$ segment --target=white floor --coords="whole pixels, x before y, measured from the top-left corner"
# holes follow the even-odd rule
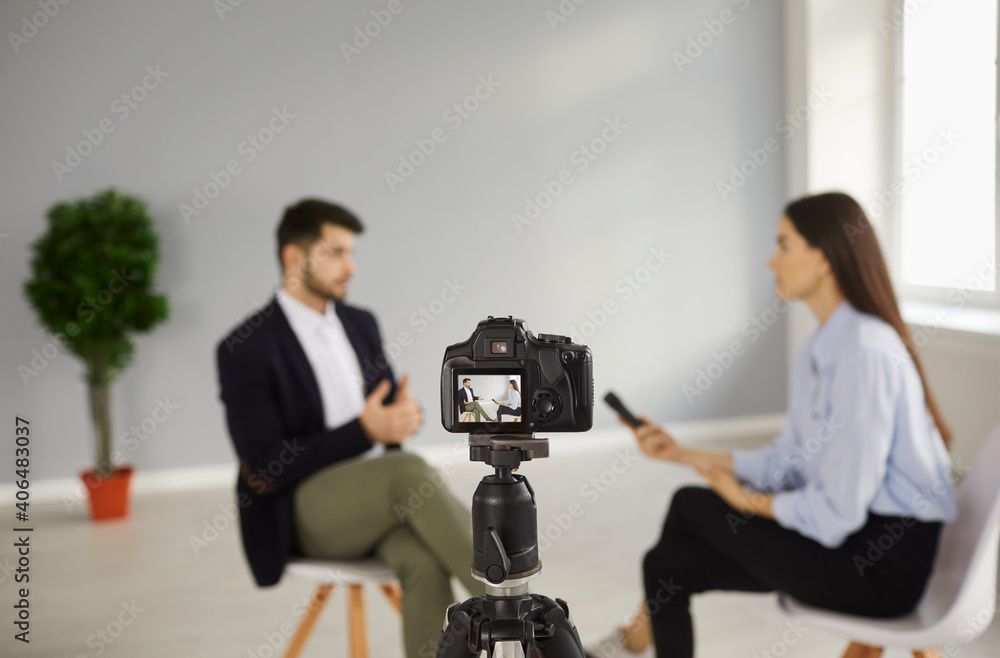
[[[242,555],[237,528],[232,523],[196,554],[190,538],[200,537],[232,500],[229,488],[136,497],[129,521],[94,524],[80,511],[70,514],[62,504],[33,505],[31,522],[36,529],[31,541],[31,644],[14,641],[11,622],[15,591],[11,568],[16,565],[12,533],[0,545],[1,655],[73,658],[104,656],[265,658],[281,655],[297,610],[307,602],[312,583],[286,579],[276,588],[256,589]],[[532,589],[568,601],[584,642],[593,642],[620,622],[640,600],[639,560],[656,535],[672,490],[698,478],[681,468],[645,461],[633,450],[616,464],[618,448],[563,455],[564,441],[553,445],[554,457],[525,464],[521,470],[535,487],[542,538],[544,571]],[[699,657],[840,656],[847,640],[817,629],[804,628],[791,646],[781,643],[789,621],[778,611],[773,595],[710,593],[694,599]],[[336,590],[303,654],[307,657],[346,656],[344,593]],[[401,657],[399,619],[377,590],[367,592],[372,657]],[[456,455],[449,486],[463,499],[469,501],[479,479],[488,469]],[[976,658],[1000,656],[1000,626],[994,624],[980,639],[953,655]],[[567,524],[567,513],[575,502],[583,513]],[[886,658],[901,658],[909,653],[898,649],[885,652]],[[13,509],[0,507],[0,516],[12,519]],[[589,482],[603,479],[602,492]],[[106,645],[98,633],[112,641]]]

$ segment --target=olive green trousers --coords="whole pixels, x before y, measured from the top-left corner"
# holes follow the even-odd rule
[[[403,638],[407,658],[425,658],[434,656],[448,606],[455,601],[450,580],[455,575],[472,596],[484,594],[484,585],[471,577],[472,547],[472,526],[470,510],[445,488],[443,477],[416,454],[399,451],[390,451],[376,458],[345,460],[314,473],[297,487],[294,500],[296,533],[302,550],[310,557],[344,560],[359,558],[374,554],[388,564],[397,577],[403,590]]]

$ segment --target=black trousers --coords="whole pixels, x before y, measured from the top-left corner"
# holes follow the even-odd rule
[[[691,658],[695,653],[689,600],[693,594],[713,590],[761,592],[782,591],[802,602],[820,608],[873,617],[891,617],[906,614],[916,606],[925,588],[934,561],[941,524],[916,521],[908,517],[889,517],[870,514],[866,524],[837,548],[830,549],[769,519],[741,514],[706,487],[684,487],[674,494],[659,542],[646,554],[643,566],[646,598],[658,658]]]
[[[499,406],[497,412],[497,421],[499,421],[502,416],[507,415],[518,417],[521,415],[521,409],[512,409],[506,406]]]

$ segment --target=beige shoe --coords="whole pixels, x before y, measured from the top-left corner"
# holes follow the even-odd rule
[[[623,627],[618,627],[607,637],[585,649],[585,658],[655,658],[655,650],[652,643],[645,650],[637,652],[630,650],[627,646]]]

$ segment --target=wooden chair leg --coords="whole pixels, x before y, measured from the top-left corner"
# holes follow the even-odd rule
[[[928,650],[914,650],[913,653],[914,658],[942,658],[942,654],[940,650],[936,649],[932,649]]]
[[[402,591],[398,584],[394,583],[381,583],[380,587],[383,592],[390,603],[399,614],[402,614]]]
[[[841,658],[880,658],[883,652],[883,648],[874,647],[855,642],[852,642],[847,649]]]
[[[316,589],[308,607],[285,653],[283,658],[297,658],[305,644],[319,615],[333,590],[333,584],[327,583],[322,583]]]
[[[364,604],[363,586],[358,584],[350,584],[349,589],[349,626],[350,658],[368,658],[368,653]]]

